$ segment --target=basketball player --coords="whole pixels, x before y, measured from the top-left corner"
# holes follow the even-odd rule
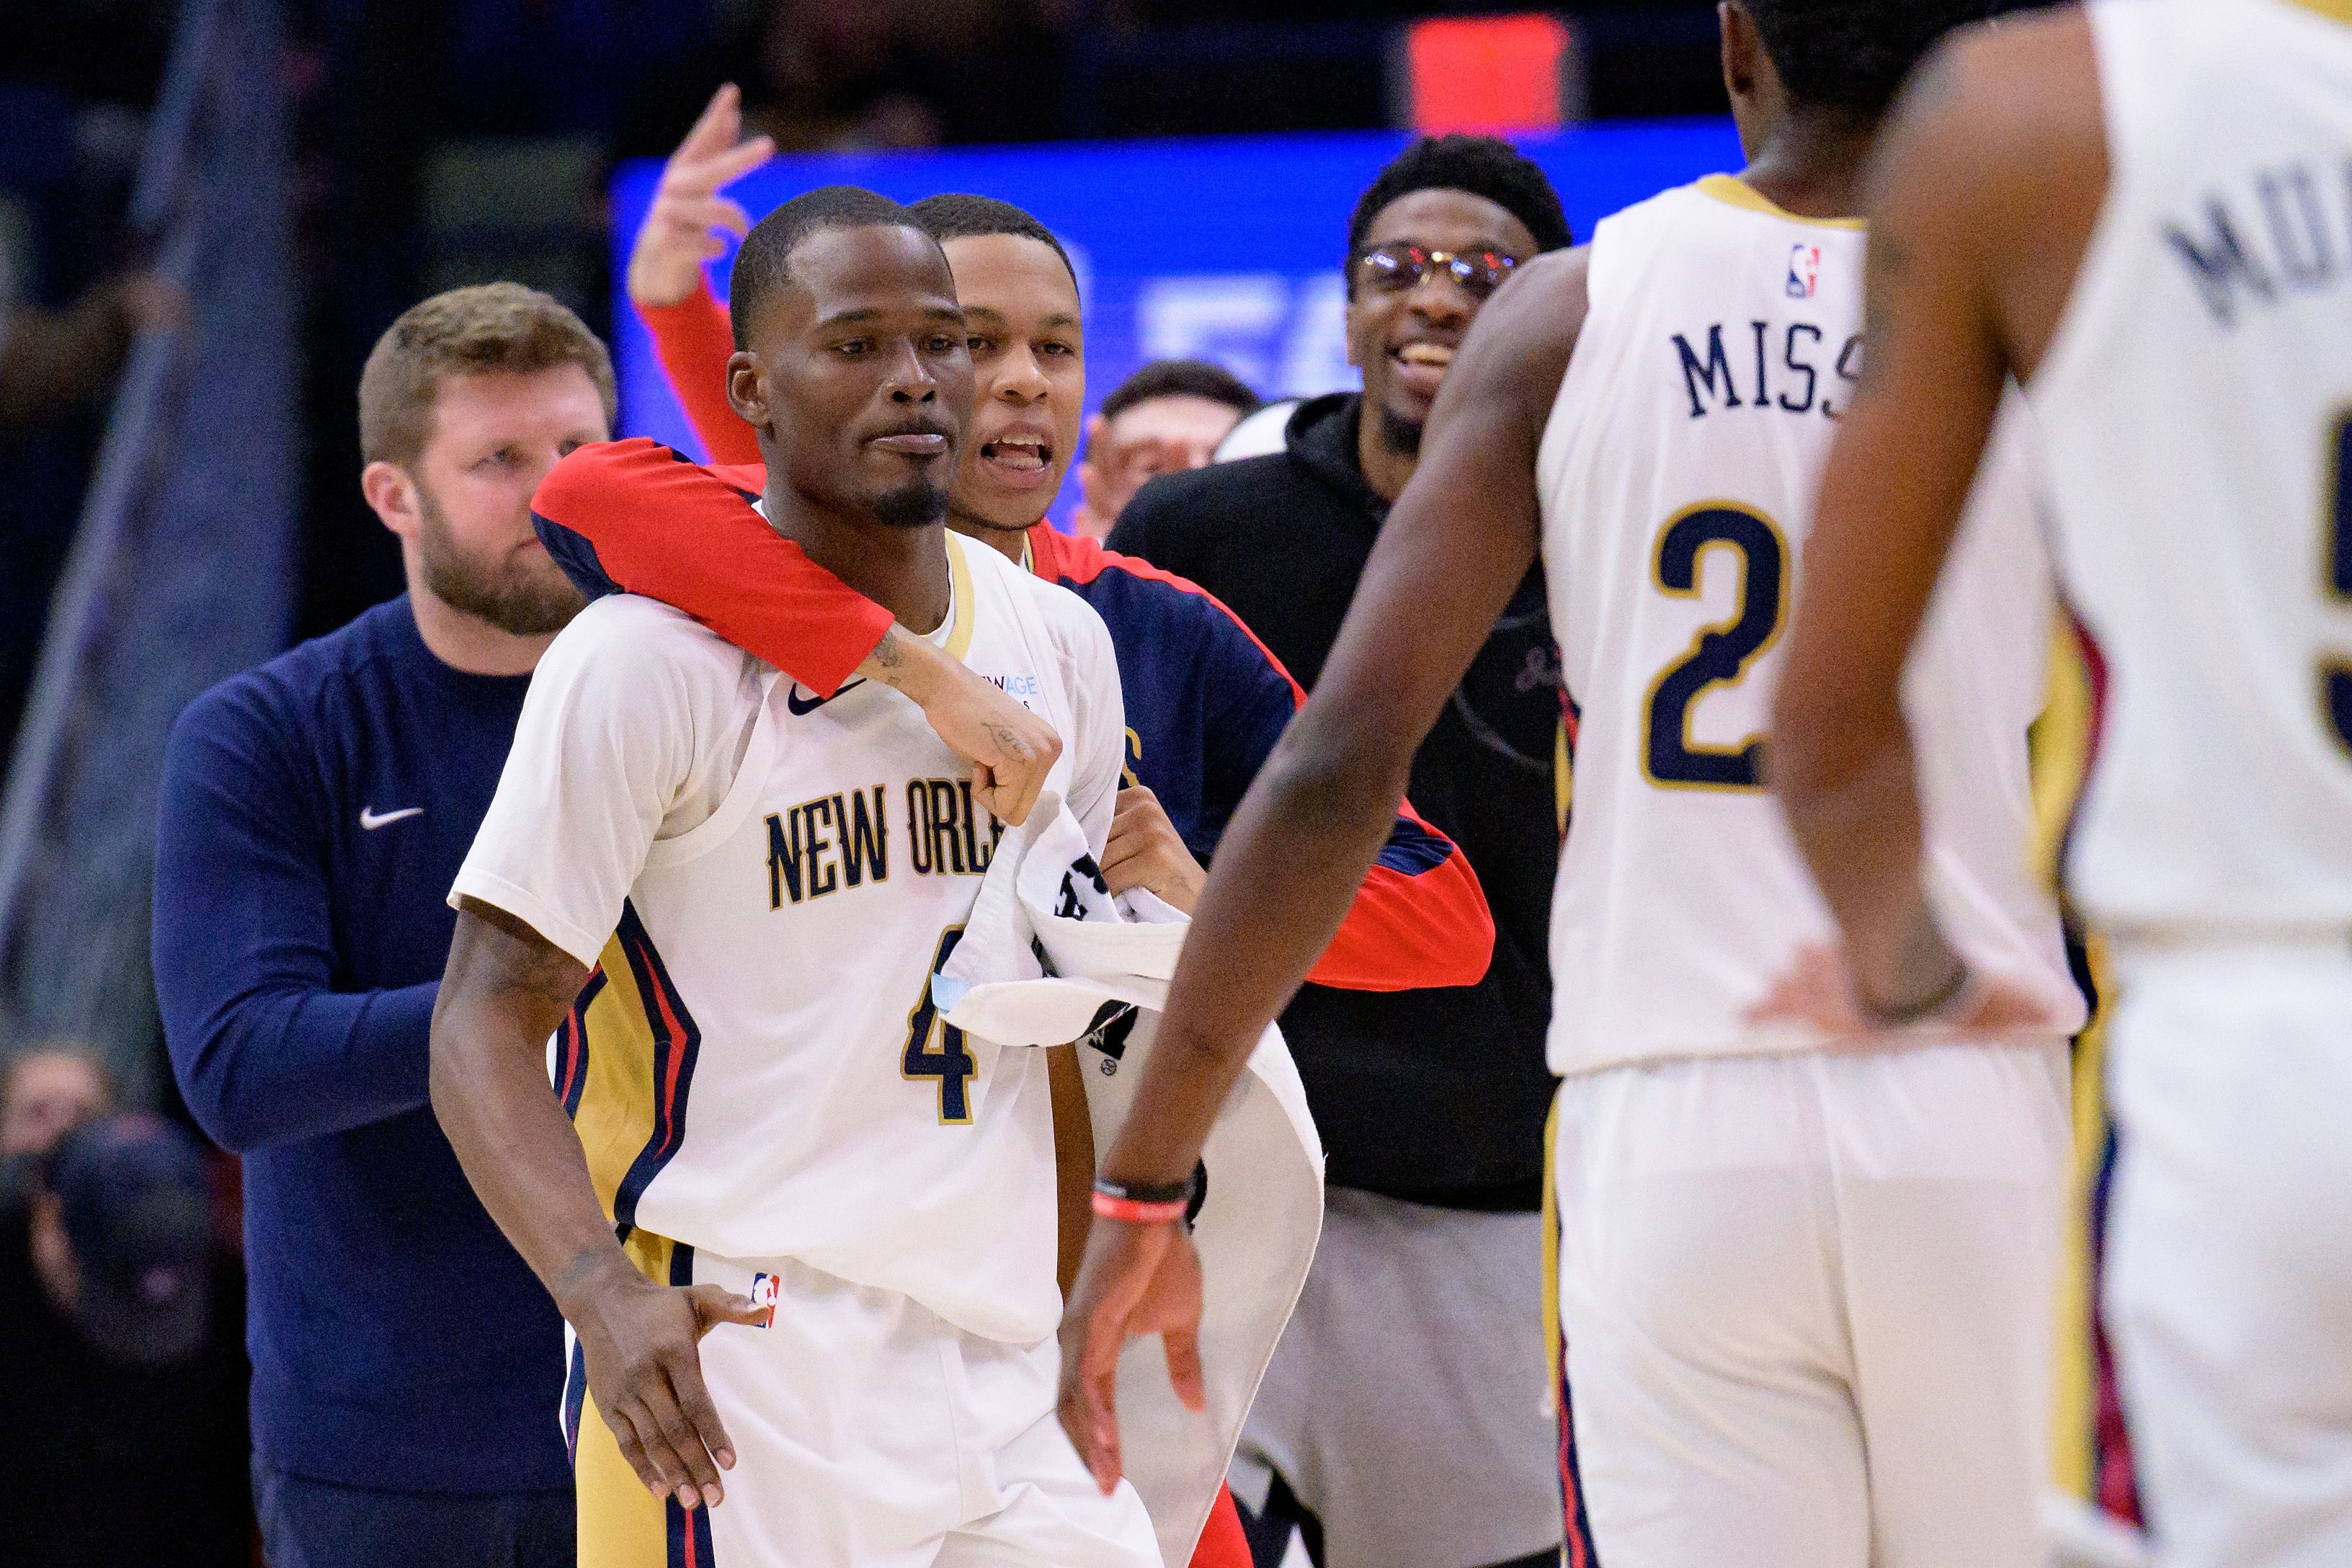
[[[2058,572],[2100,675],[2099,742],[2066,857],[2071,893],[2109,940],[2118,993],[2106,1044],[2120,1160],[2108,1222],[2105,1304],[2147,1511],[2162,1562],[2183,1568],[2312,1568],[2352,1561],[2352,8],[2339,0],[2103,0],[1958,41],[1920,79],[1891,135],[1869,249],[1873,372],[1831,459],[1776,722],[1775,768],[1799,838],[1841,927],[1856,988],[1914,1006],[1969,990],[1979,963],[1944,906],[1921,899],[1920,804],[1898,679],[1930,597],[1953,590],[1953,531],[2007,376],[2022,381],[2050,454]]]
[[[1927,735],[1937,892],[1955,911],[1955,938],[2004,982],[1934,1030],[1914,1027],[1909,998],[1880,997],[1863,1034],[1807,1022],[1793,970],[1833,929],[1764,785],[1761,737],[1819,470],[1860,371],[1863,171],[1885,103],[1948,12],[1873,0],[1734,0],[1721,7],[1724,71],[1749,166],[1666,193],[1602,223],[1589,247],[1520,266],[1475,322],[1435,402],[1419,468],[1391,515],[1331,661],[1226,836],[1182,958],[1156,1058],[1102,1170],[1109,1184],[1181,1180],[1246,1047],[1328,934],[1423,733],[1539,545],[1578,731],[1576,810],[1562,855],[1552,923],[1562,1306],[1582,1503],[1601,1562],[1655,1568],[1863,1568],[1866,1563],[2018,1568],[2037,1561],[2050,1293],[2067,1153],[2063,1037],[2080,1018],[2053,910],[2015,849],[2028,811],[2025,731],[2041,703],[2048,587],[2019,472],[1993,476],[1913,681]],[[1105,1486],[1120,1473],[1109,1377],[1124,1338],[1185,1324],[1173,1292],[1188,1245],[1172,1226],[1098,1225],[1066,1319],[1063,1419]]]
[[[1055,1175],[1044,1055],[998,1051],[937,1026],[927,982],[961,931],[990,857],[993,832],[919,710],[870,683],[803,703],[792,682],[666,606],[615,595],[583,612],[540,666],[499,791],[452,894],[461,911],[433,1036],[434,1104],[483,1200],[553,1295],[577,1336],[569,1390],[584,1563],[1151,1565],[1159,1552],[1139,1500],[1095,1490],[1053,1421]],[[767,520],[815,561],[1037,710],[1069,743],[1049,781],[1100,852],[1118,785],[1123,725],[1113,655],[1099,619],[1079,602],[943,530],[947,487],[970,421],[973,373],[946,258],[900,207],[869,192],[833,186],[789,202],[751,232],[738,264],[740,353],[729,374],[736,412],[761,433]],[[560,1025],[551,1096],[543,1044]]]

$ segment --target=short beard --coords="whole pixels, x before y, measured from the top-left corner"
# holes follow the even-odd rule
[[[921,529],[939,524],[946,519],[949,504],[947,492],[923,479],[918,479],[877,498],[872,508],[875,519],[883,527],[897,529]]]
[[[449,607],[513,637],[543,637],[561,631],[585,605],[583,596],[550,559],[540,572],[491,562],[467,553],[458,546],[447,515],[420,483],[418,547],[425,588]]]
[[[1423,433],[1423,424],[1404,419],[1384,407],[1377,409],[1379,442],[1388,450],[1409,458],[1417,458]]]

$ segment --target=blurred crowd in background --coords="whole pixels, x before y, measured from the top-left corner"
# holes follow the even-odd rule
[[[304,307],[308,492],[299,632],[325,631],[399,589],[396,554],[349,483],[357,460],[348,398],[369,346],[401,309],[437,289],[507,276],[546,289],[602,331],[610,324],[603,179],[616,159],[665,154],[720,81],[743,85],[746,126],[785,152],[1376,127],[1398,122],[1398,26],[1408,19],[1476,7],[1393,0],[292,0],[282,58],[248,66],[278,72],[294,107]],[[14,733],[43,617],[100,435],[105,387],[138,326],[174,309],[125,241],[121,216],[171,38],[174,8],[134,0],[68,0],[0,19],[0,738]],[[1594,118],[1719,111],[1713,7],[1696,0],[1620,0],[1573,18],[1582,52],[1570,96]]]

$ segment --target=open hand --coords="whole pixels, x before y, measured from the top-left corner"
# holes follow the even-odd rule
[[[1103,1493],[1112,1493],[1123,1475],[1116,1411],[1118,1361],[1128,1339],[1151,1333],[1162,1334],[1171,1383],[1181,1404],[1197,1413],[1206,1405],[1197,1338],[1202,1311],[1202,1281],[1197,1252],[1177,1221],[1150,1225],[1097,1220],[1062,1320],[1063,1363],[1057,1409],[1061,1423]]]
[[[699,1372],[698,1341],[719,1323],[760,1324],[769,1310],[713,1283],[676,1289],[648,1280],[617,1257],[565,1307],[582,1346],[589,1392],[628,1464],[656,1496],[675,1496],[682,1508],[719,1504],[724,1496],[719,1472],[733,1467],[735,1453]]]
[[[773,156],[773,141],[763,135],[739,142],[742,121],[740,89],[729,83],[720,87],[665,165],[646,216],[634,242],[626,271],[627,295],[638,305],[655,309],[677,304],[690,297],[700,284],[702,265],[725,252],[724,230],[741,237],[751,225],[741,205],[718,194],[719,189]]]
[[[1205,869],[1196,861],[1151,790],[1135,784],[1118,791],[1114,816],[1100,863],[1107,886],[1114,895],[1141,886],[1178,910],[1191,913],[1205,883]]]
[[[1843,1044],[1895,1033],[1896,1028],[1868,1018],[1861,1005],[1850,967],[1841,952],[1825,946],[1811,945],[1800,949],[1791,965],[1743,1016],[1748,1025],[1791,1023],[1813,1028]],[[1930,1027],[1952,1032],[1990,1033],[2055,1028],[2053,1009],[2042,1000],[2009,981],[1975,971],[1948,1007],[1903,1027]]]

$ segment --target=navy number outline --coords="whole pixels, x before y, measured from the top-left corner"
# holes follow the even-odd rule
[[[919,1000],[908,1015],[908,1035],[902,1059],[902,1076],[909,1080],[937,1079],[940,1123],[967,1126],[971,1121],[968,1086],[976,1070],[976,1061],[967,1049],[963,1030],[940,1020],[929,981],[946,963],[966,929],[961,923],[943,929],[933,958],[926,972]],[[933,1037],[939,1037],[939,1049],[932,1048]]]
[[[1790,609],[1791,554],[1780,525],[1758,510],[1728,500],[1712,500],[1685,509],[1668,519],[1661,530],[1652,562],[1653,584],[1670,597],[1698,597],[1703,563],[1709,550],[1728,549],[1739,565],[1738,611],[1731,619],[1701,627],[1685,655],[1663,669],[1650,688],[1645,706],[1643,764],[1644,778],[1660,787],[1739,791],[1761,790],[1765,738],[1759,731],[1733,746],[1700,746],[1690,740],[1691,707],[1712,688],[1738,684],[1782,634]]]

